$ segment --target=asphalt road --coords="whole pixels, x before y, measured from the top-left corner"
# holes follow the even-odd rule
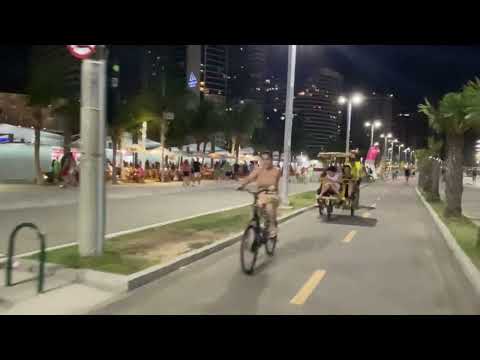
[[[239,185],[235,182],[218,183],[208,182],[198,187],[185,188],[177,183],[165,184],[144,184],[107,187],[107,217],[106,230],[108,234],[177,219],[244,204],[250,204],[252,199],[250,194],[232,191]],[[61,189],[55,186],[47,187],[41,187],[29,185],[0,185],[0,253],[6,254],[8,238],[15,226],[22,222],[32,222],[38,225],[47,236],[47,247],[76,242],[77,226],[78,189]],[[38,250],[38,241],[31,232],[26,231],[21,233],[17,241],[16,254]],[[291,193],[316,189],[317,184],[290,184],[289,190]]]
[[[238,245],[230,247],[121,297],[111,304],[93,313],[98,314],[480,314],[480,304],[468,282],[450,253],[428,212],[416,196],[413,184],[407,185],[401,180],[394,183],[376,183],[362,190],[361,204],[366,207],[358,212],[359,217],[351,218],[347,212],[337,211],[330,224],[320,219],[316,208],[281,225],[276,255],[273,259],[262,255],[257,273],[252,276],[244,275],[240,269]]]

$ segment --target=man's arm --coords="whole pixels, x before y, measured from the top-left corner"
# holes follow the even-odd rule
[[[257,179],[259,171],[260,170],[256,169],[250,175],[240,182],[240,189],[244,188],[244,187],[250,183],[255,181]]]

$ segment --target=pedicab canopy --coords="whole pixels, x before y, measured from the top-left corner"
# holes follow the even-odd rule
[[[355,159],[356,156],[355,153],[331,152],[321,152],[316,156],[321,160],[328,160],[334,162],[338,161],[336,160],[343,161],[347,160]]]

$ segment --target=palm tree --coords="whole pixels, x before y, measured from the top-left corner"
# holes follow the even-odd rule
[[[419,110],[427,116],[431,127],[438,133],[445,134],[446,138],[447,155],[446,168],[446,194],[447,206],[445,212],[445,216],[461,216],[462,212],[463,174],[464,146],[464,136],[467,131],[480,126],[480,83],[477,78],[476,82],[470,82],[459,92],[446,94],[439,103],[438,108],[425,99],[425,104],[419,105]]]
[[[158,127],[160,134],[160,140],[162,149],[164,149],[166,144],[166,135],[169,133],[170,121],[164,116],[167,111],[175,114],[175,121],[185,122],[185,118],[191,115],[192,112],[191,107],[197,96],[183,87],[173,86],[177,84],[175,82],[168,90],[167,94],[161,83],[155,84],[152,87],[142,90],[132,102],[131,113],[135,120],[134,122],[137,126],[145,121],[150,124],[150,127]],[[164,159],[162,155],[161,163],[163,168]],[[163,171],[162,173],[162,182],[163,180]]]
[[[122,135],[126,132],[138,128],[139,122],[134,118],[132,107],[126,102],[122,102],[124,103],[119,104],[116,110],[109,116],[108,127],[108,133],[111,138],[112,142],[112,160],[114,172],[113,170],[112,175],[112,184],[118,184],[116,171],[117,155],[118,148],[121,148],[121,143]]]
[[[63,146],[64,150],[64,154],[70,152],[71,148],[71,140],[74,127],[77,128],[80,120],[80,104],[79,100],[73,98],[71,99],[62,99],[58,104],[54,110],[54,115],[59,115],[62,119],[62,124],[64,132],[64,142]]]
[[[42,46],[34,46],[32,50],[29,79],[28,81],[27,92],[29,96],[29,105],[31,108],[35,139],[34,142],[34,163],[36,175],[35,179],[37,184],[43,184],[43,174],[40,163],[40,132],[43,127],[44,121],[51,115],[54,105],[64,94],[64,64],[62,58],[50,57],[46,54],[48,47]]]
[[[215,133],[222,130],[223,120],[226,117],[222,107],[215,102],[203,99],[195,109],[192,114],[190,129],[190,133],[194,138],[197,145],[197,152],[202,152],[205,157],[206,147],[208,142],[211,141],[212,147],[212,151],[214,151],[214,142],[212,138]],[[203,143],[203,150],[200,149],[200,144]]]
[[[440,161],[436,160],[440,155],[443,145],[443,141],[437,140],[433,137],[429,137],[428,142],[428,147],[425,149],[420,149],[416,150],[416,156],[419,167],[419,186],[425,193],[429,201],[437,201],[440,199],[439,188],[441,170],[440,169]]]
[[[232,107],[232,111],[227,111],[227,120],[228,118],[226,129],[227,134],[232,138],[232,153],[235,152],[236,163],[238,163],[239,153],[240,146],[251,142],[255,129],[261,128],[263,125],[263,115],[258,105],[251,103],[247,103],[243,104],[239,104]]]

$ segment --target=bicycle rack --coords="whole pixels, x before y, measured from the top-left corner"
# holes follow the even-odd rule
[[[44,277],[45,255],[45,250],[46,246],[45,241],[45,235],[41,233],[37,226],[32,223],[22,223],[17,226],[12,232],[9,239],[9,243],[7,256],[6,279],[6,286],[13,286],[12,281],[12,274],[13,260],[15,240],[18,233],[22,228],[30,228],[36,231],[37,236],[40,241],[40,264],[39,269],[38,284],[37,289],[38,293],[42,293],[44,285]]]

